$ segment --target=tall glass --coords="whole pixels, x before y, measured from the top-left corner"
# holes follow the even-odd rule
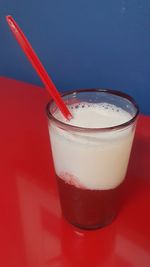
[[[62,95],[63,99],[70,109],[74,106],[74,108],[84,108],[88,103],[99,104],[103,103],[114,106],[120,110],[120,108],[128,113],[131,117],[126,122],[118,125],[102,128],[93,128],[89,125],[87,128],[74,126],[57,119],[55,115],[58,111],[57,107],[53,101],[49,102],[46,108],[48,119],[48,124],[54,165],[56,174],[62,212],[65,218],[72,224],[78,227],[86,229],[92,229],[104,226],[112,221],[116,214],[119,201],[118,195],[121,185],[125,178],[127,168],[131,150],[139,110],[135,101],[128,95],[118,91],[103,89],[86,89],[80,90],[70,91]]]

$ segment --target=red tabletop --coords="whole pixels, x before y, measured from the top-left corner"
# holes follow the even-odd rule
[[[0,78],[0,119],[1,123],[0,136],[0,238],[0,266],[5,267],[99,267],[150,267],[150,117],[141,115],[139,120],[127,176],[124,186],[122,208],[119,215],[112,224],[99,230],[85,231],[78,229],[66,222],[61,215],[51,156],[47,124],[47,120],[45,112],[45,106],[49,98],[47,92],[39,87],[13,80],[4,78]]]

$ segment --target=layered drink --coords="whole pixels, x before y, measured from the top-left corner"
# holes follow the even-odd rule
[[[122,96],[111,93],[100,91],[96,92],[95,98],[91,98],[92,90],[84,98],[84,89],[82,92],[70,95],[69,101],[67,97],[68,106],[73,116],[70,121],[66,121],[56,107],[48,106],[48,112],[51,112],[49,124],[49,129],[52,152],[57,179],[61,205],[63,214],[68,221],[81,228],[90,229],[100,227],[109,223],[117,213],[119,201],[118,194],[122,183],[125,177],[134,135],[136,117],[138,112],[136,104]],[[123,106],[122,100],[125,102]]]

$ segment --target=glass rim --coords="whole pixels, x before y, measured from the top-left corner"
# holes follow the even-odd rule
[[[108,131],[117,130],[125,128],[133,123],[137,118],[139,114],[139,107],[134,98],[127,94],[123,92],[116,90],[101,88],[93,88],[91,89],[82,89],[70,90],[66,92],[62,93],[61,92],[61,97],[63,97],[74,94],[75,93],[93,92],[97,92],[110,94],[118,96],[126,99],[131,102],[131,104],[135,107],[136,111],[134,116],[131,119],[124,123],[109,127],[90,128],[86,127],[82,127],[68,124],[67,122],[63,122],[54,117],[52,113],[50,111],[50,106],[55,102],[53,99],[49,101],[47,105],[46,106],[46,112],[49,119],[62,128],[68,128],[69,130],[81,132],[103,132]]]

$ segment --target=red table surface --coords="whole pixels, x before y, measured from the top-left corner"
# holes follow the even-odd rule
[[[122,208],[119,215],[112,224],[102,229],[89,231],[84,231],[74,227],[64,220],[61,214],[51,156],[46,114],[45,113],[45,106],[48,101],[49,97],[46,91],[36,86],[2,77],[0,80],[0,119],[1,123],[0,136],[0,149],[1,153],[0,164],[0,266],[5,267],[71,267],[78,266],[87,267],[133,267],[150,266],[150,117],[141,115],[140,116],[128,171],[124,187]]]

